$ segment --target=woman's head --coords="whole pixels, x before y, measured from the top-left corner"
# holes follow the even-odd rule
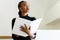
[[[26,1],[20,1],[18,4],[18,8],[20,12],[26,13],[30,10],[29,9],[28,5]]]

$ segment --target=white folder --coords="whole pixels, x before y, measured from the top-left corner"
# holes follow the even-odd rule
[[[30,32],[33,36],[33,32],[34,34],[37,30],[42,20],[42,18],[37,19],[33,21],[28,20],[26,19],[20,18],[16,18],[15,22],[12,33],[18,35],[25,36],[23,37],[29,36],[24,32],[19,29],[21,28],[19,27],[24,26],[25,23],[27,27],[31,27]]]

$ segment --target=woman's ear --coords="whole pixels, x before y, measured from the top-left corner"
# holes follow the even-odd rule
[[[20,11],[23,11],[22,7],[20,7]]]
[[[21,7],[17,9],[19,9],[20,12],[22,9]]]
[[[20,6],[20,11],[22,9]]]

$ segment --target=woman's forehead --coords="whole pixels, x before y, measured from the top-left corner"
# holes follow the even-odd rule
[[[22,3],[21,6],[28,6],[27,2],[26,1]]]

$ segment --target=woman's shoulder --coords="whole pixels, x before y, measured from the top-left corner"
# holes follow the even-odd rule
[[[12,21],[12,25],[14,25],[16,18],[13,18]]]
[[[12,21],[12,30],[16,19],[17,18],[13,18]]]
[[[13,17],[12,22],[16,20],[16,18],[14,18]]]
[[[13,20],[17,19],[15,18],[11,19]]]
[[[34,17],[30,17],[35,20],[37,19]]]
[[[30,17],[31,21],[33,21],[37,19],[34,17]]]

